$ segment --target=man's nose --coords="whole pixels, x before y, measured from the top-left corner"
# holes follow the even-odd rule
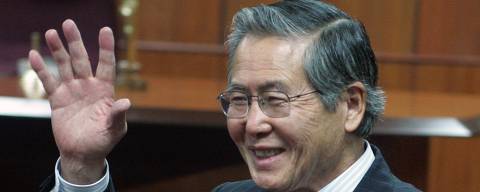
[[[268,133],[272,130],[272,128],[269,122],[268,123],[269,117],[264,114],[259,105],[260,101],[256,100],[252,100],[249,110],[246,117],[246,133],[251,136],[256,137],[267,134]]]

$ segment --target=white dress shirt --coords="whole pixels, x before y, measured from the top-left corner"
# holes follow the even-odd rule
[[[110,179],[109,168],[108,162],[105,160],[106,169],[105,174],[100,180],[91,184],[85,185],[79,185],[70,183],[64,179],[63,178],[60,173],[60,158],[59,158],[56,163],[55,168],[55,185],[51,192],[102,192],[108,187],[109,179]]]
[[[365,140],[366,147],[365,151],[360,158],[345,171],[331,182],[318,192],[352,192],[360,182],[372,164],[375,158],[372,150],[367,140]],[[106,167],[106,172],[104,176],[98,181],[94,183],[87,185],[78,185],[70,183],[63,179],[60,173],[60,159],[58,159],[56,164],[55,175],[55,187],[50,191],[52,192],[103,192],[108,186],[110,178],[109,171],[109,167],[107,161],[105,161]]]

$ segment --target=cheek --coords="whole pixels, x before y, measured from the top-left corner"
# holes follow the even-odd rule
[[[316,105],[313,103],[309,105],[296,106],[295,108],[299,110],[292,111],[291,115],[292,119],[291,121],[296,122],[294,128],[290,134],[296,137],[295,144],[299,154],[304,157],[310,157],[320,155],[316,153],[322,153],[326,152],[324,148],[329,148],[329,146],[335,142],[337,133],[331,129],[339,129],[335,126],[339,123],[334,122],[339,120],[331,113],[322,110],[322,106]],[[312,160],[309,158],[302,159],[306,161]]]
[[[319,118],[316,111],[309,108],[304,107],[300,108],[301,107],[295,107],[299,110],[292,111],[291,114],[291,121],[293,125],[291,131],[295,133],[291,133],[292,135],[296,135],[297,139],[295,139],[299,142],[304,143],[311,143],[314,136],[315,135],[317,135],[317,132],[321,132],[322,127],[320,125],[321,120]]]

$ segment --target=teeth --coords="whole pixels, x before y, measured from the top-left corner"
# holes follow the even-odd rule
[[[264,158],[270,157],[278,154],[281,153],[281,150],[277,149],[274,149],[270,150],[254,150],[254,153],[257,157]]]

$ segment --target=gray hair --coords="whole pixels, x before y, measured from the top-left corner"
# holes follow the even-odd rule
[[[226,42],[228,54],[228,82],[230,83],[234,57],[239,44],[247,34],[262,36],[277,36],[289,38],[300,38],[304,37],[313,38],[312,43],[306,48],[304,58],[304,69],[309,81],[315,89],[320,91],[320,99],[328,111],[334,112],[341,95],[349,85],[357,81],[363,83],[366,89],[366,108],[365,115],[355,133],[361,137],[367,137],[375,123],[383,113],[385,102],[384,92],[377,85],[378,72],[375,57],[367,34],[362,23],[353,19],[345,13],[332,5],[318,1],[310,0],[285,0],[273,4],[241,9],[234,17],[230,34]]]

